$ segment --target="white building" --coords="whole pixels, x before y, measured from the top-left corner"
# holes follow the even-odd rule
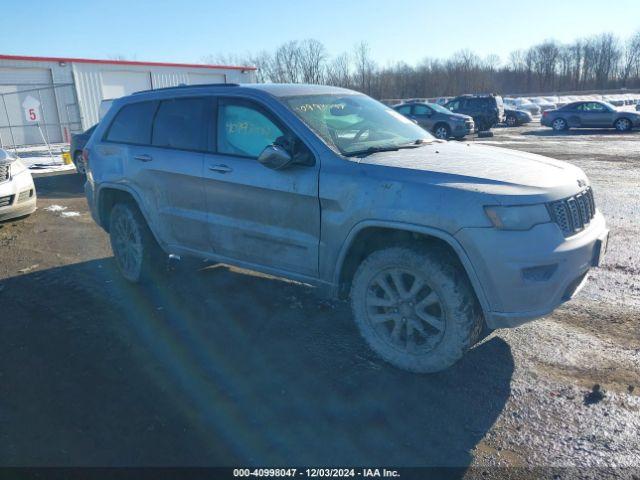
[[[190,64],[46,57],[35,57],[0,55],[0,146],[43,144],[45,139],[50,143],[68,142],[71,133],[87,129],[99,120],[99,107],[102,100],[116,98],[138,91],[187,84],[220,83],[254,83],[256,78],[255,67]]]

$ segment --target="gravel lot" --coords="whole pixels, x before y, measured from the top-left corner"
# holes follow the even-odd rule
[[[640,132],[622,135],[604,131],[556,133],[534,126],[496,130],[493,138],[473,140],[538,153],[573,162],[585,170],[593,184],[597,202],[613,230],[605,266],[595,271],[580,296],[548,317],[513,330],[493,332],[454,368],[433,376],[414,375],[391,368],[370,353],[358,335],[346,304],[325,302],[304,286],[219,266],[174,271],[152,288],[127,286],[115,272],[107,237],[89,218],[79,176],[69,174],[38,178],[39,210],[27,219],[0,224],[0,389],[0,465],[430,465],[513,466],[640,467]]]

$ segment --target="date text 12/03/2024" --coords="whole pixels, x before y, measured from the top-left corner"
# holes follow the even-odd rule
[[[335,468],[309,468],[305,469],[287,468],[272,469],[233,469],[233,477],[270,477],[281,478],[303,476],[309,478],[341,478],[348,477],[379,478],[396,478],[401,476],[397,470],[382,468],[364,468],[360,469],[350,468],[345,469]]]

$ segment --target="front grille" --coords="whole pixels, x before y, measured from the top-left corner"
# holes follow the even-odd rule
[[[8,164],[0,164],[0,182],[8,180],[10,176],[10,164],[6,163]]]
[[[0,197],[0,207],[5,207],[11,205],[13,201],[14,195],[12,195],[8,196]]]
[[[552,219],[561,229],[565,237],[571,236],[581,231],[588,225],[595,214],[596,210],[592,188],[588,188],[574,196],[564,199],[549,203],[548,208]]]
[[[18,197],[18,203],[24,202],[25,201],[29,199],[33,196],[33,189],[29,189],[31,190],[26,190],[21,192]]]

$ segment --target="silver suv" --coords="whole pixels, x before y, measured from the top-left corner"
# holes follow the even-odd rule
[[[398,367],[417,372],[434,372],[451,366],[477,341],[485,325],[490,328],[511,327],[548,314],[580,289],[590,268],[599,264],[606,249],[608,232],[585,174],[575,166],[540,156],[476,144],[449,143],[438,140],[403,115],[362,94],[339,88],[303,85],[231,85],[227,84],[168,88],[139,93],[117,100],[93,133],[84,152],[87,169],[86,193],[93,217],[110,235],[117,266],[126,279],[156,281],[167,254],[197,257],[267,273],[317,286],[342,298],[350,297],[354,318],[364,339],[383,358]]]

